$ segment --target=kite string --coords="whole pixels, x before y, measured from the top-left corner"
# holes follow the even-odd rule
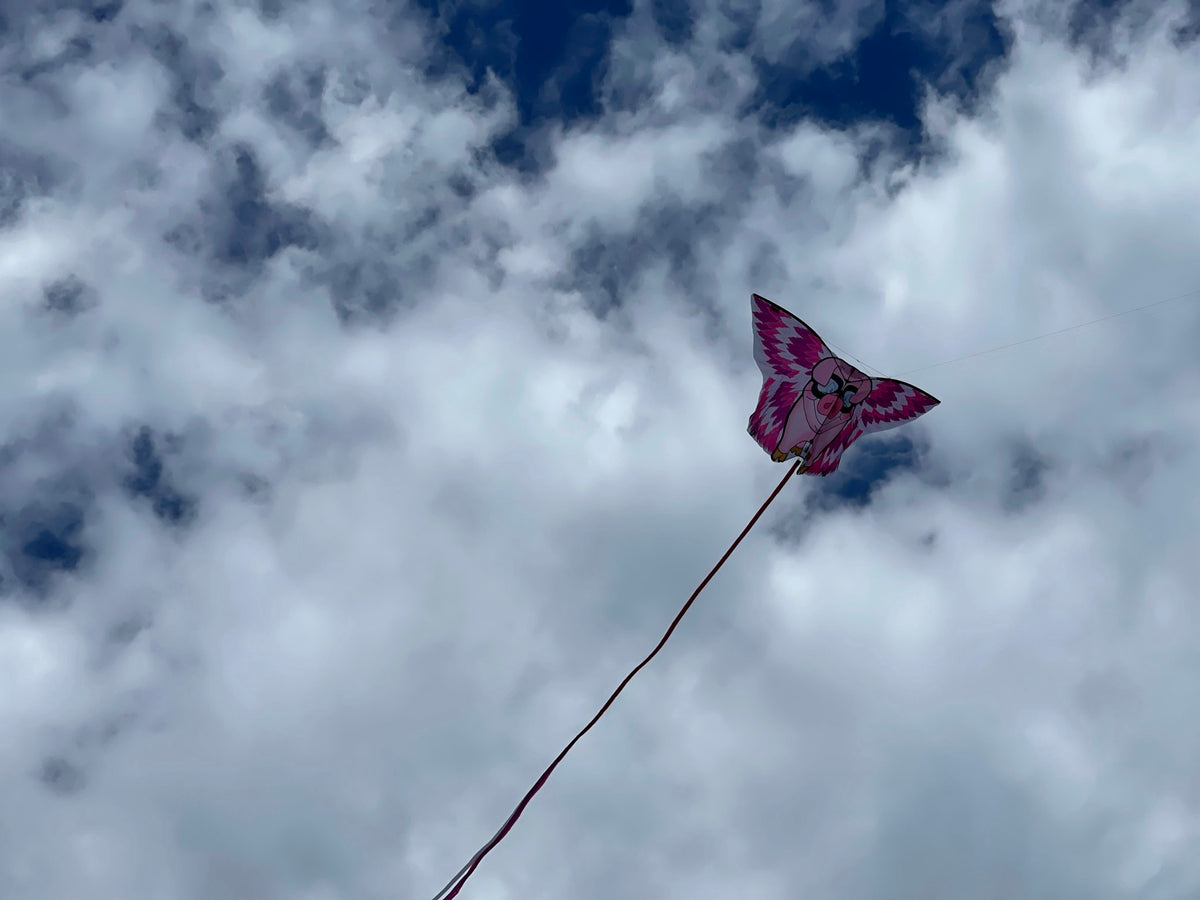
[[[1128,315],[1172,302],[1200,295],[1200,287],[1189,291],[1135,307],[1112,313],[1090,320],[1036,335],[1020,340],[934,363],[901,372],[895,377],[905,377],[917,373],[1013,348]],[[828,346],[839,353],[843,358],[853,360],[874,377],[881,378],[886,377],[884,373],[860,359],[846,352],[831,341],[826,340]]]
[[[866,372],[874,377],[881,378],[885,377],[881,371],[859,359],[841,348],[828,339],[823,340],[830,348],[834,350],[844,359],[850,359],[856,362]]]
[[[1014,342],[982,350],[961,356],[898,373],[901,377],[990,354],[1048,338],[1162,305],[1200,295],[1200,287],[1186,292],[1132,308],[1108,314],[1104,316],[1019,340]]]
[[[655,657],[665,644],[699,595],[728,559],[804,461],[798,458],[785,474],[779,483],[683,605],[653,650],[636,666],[626,676],[588,723],[578,732],[544,771],[497,832],[450,880],[433,898],[433,900],[453,900],[487,853],[499,843],[513,826],[533,797],[543,786],[557,766],[578,741],[590,730],[609,708],[633,677]]]

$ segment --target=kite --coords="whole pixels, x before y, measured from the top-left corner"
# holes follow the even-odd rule
[[[629,672],[587,724],[567,744],[534,783],[497,831],[432,899],[453,900],[484,858],[507,834],[533,798],[576,743],[599,721],[633,677],[659,653],[693,603],[796,472],[825,476],[837,469],[844,451],[863,434],[885,430],[915,419],[940,403],[931,395],[909,384],[891,379],[870,377],[831,352],[813,329],[784,309],[754,293],[752,300],[754,355],[764,379],[757,407],[749,420],[748,432],[775,461],[797,458],[777,486],[680,609],[653,650]]]
[[[778,305],[754,293],[752,301],[755,358],[764,378],[758,404],[749,421],[748,432],[776,462],[796,457],[802,460],[798,472],[824,476],[836,471],[844,451],[862,435],[899,426],[927,412],[941,402],[905,381],[872,378],[832,353],[813,329]]]

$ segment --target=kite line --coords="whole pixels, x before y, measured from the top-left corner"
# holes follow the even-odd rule
[[[633,677],[657,655],[699,595],[728,559],[803,463],[804,459],[797,459],[787,471],[779,483],[683,605],[653,650],[635,667],[629,672],[590,721],[571,740],[545,770],[515,808],[501,827],[450,880],[431,900],[453,900],[482,860],[508,833],[536,793],[540,790],[556,767],[579,740],[590,730],[609,708]]]
[[[1010,343],[982,350],[976,352],[901,372],[899,376],[905,376],[1009,349],[1042,340],[1166,304],[1200,295],[1200,288],[1192,290],[1135,307],[1108,314],[1097,318],[1033,336]]]
[[[1200,296],[1200,288],[1197,288],[1138,306],[1122,310],[1099,317],[1028,337],[1017,341],[979,350],[968,354],[943,360],[900,372],[898,377],[903,377],[937,368],[1014,348],[1046,339],[1167,304],[1194,297]],[[857,362],[874,377],[882,377],[882,372],[864,361],[842,350],[826,338],[826,343],[844,356]]]

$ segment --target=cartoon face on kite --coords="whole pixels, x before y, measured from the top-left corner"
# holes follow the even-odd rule
[[[940,402],[927,393],[907,383],[891,379],[872,378],[839,357],[834,356],[813,329],[784,309],[756,294],[752,298],[755,357],[764,379],[757,407],[750,418],[748,432],[777,462],[796,456],[803,460],[800,471],[823,476],[836,470],[844,451],[863,434],[886,430],[921,416]]]

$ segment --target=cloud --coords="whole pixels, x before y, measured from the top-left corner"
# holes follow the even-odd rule
[[[860,49],[876,28],[873,7],[642,4],[604,19],[593,68],[565,69],[538,102],[595,82],[580,107],[534,121],[513,74],[455,64],[447,21],[421,9],[348,3],[160,5],[132,2],[12,13],[1,41],[0,347],[0,678],[0,896],[46,898],[418,897],[432,894],[499,825],[526,787],[640,657],[781,474],[743,433],[758,387],[746,310],[752,289],[790,308],[870,367],[911,378],[944,403],[906,431],[862,440],[835,477],[794,482],[710,587],[667,648],[575,750],[465,890],[464,897],[1089,897],[1183,898],[1196,893],[1197,785],[1195,504],[1189,501],[1200,423],[1197,304],[1187,299],[948,365],[935,364],[1194,290],[1200,56],[1182,4],[1131,5],[1106,19],[1106,43],[1080,41],[1069,10],[1031,0],[952,12],[980,27],[922,73],[909,128],[900,113],[778,115],[763,99],[765,60],[798,83]],[[904,19],[923,42],[942,33],[922,5]],[[517,132],[537,165],[502,152]],[[797,17],[823,27],[789,41]]]

